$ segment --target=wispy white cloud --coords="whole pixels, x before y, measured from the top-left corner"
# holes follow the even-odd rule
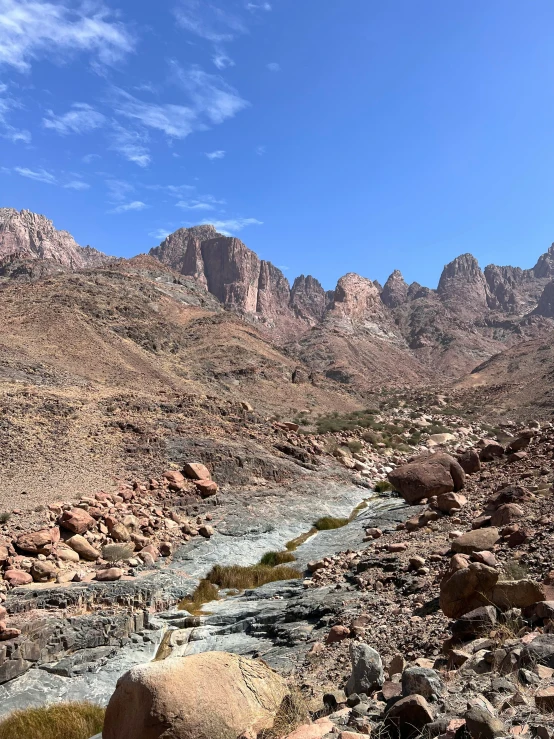
[[[171,231],[168,231],[164,229],[160,228],[153,231],[148,234],[151,237],[160,241],[162,241],[166,238],[171,234]]]
[[[226,205],[225,200],[217,199],[211,195],[199,195],[189,200],[182,200],[176,203],[177,207],[187,210],[195,210],[199,211],[204,210],[215,210],[217,205]]]
[[[49,184],[57,184],[57,178],[51,173],[43,169],[33,170],[23,167],[14,167],[14,171],[18,174],[24,177],[37,181]]]
[[[118,114],[134,121],[144,128],[160,131],[170,138],[181,139],[185,138],[195,131],[204,130],[211,125],[217,125],[234,116],[248,105],[238,92],[217,75],[210,74],[195,66],[184,70],[176,61],[171,62],[173,80],[187,93],[188,105],[179,104],[148,102],[141,100],[121,89],[115,89],[114,109]],[[144,146],[144,141],[130,141],[121,132],[130,133],[118,125],[119,135],[123,140],[117,147],[126,157],[145,167],[150,160],[148,152]],[[139,137],[138,132],[131,132],[132,136]],[[133,145],[133,150],[129,152],[129,144]],[[139,151],[133,151],[138,143]]]
[[[238,232],[251,225],[262,225],[264,223],[254,218],[235,218],[237,219],[219,220],[204,220],[203,224],[207,225],[210,224],[214,226],[219,232],[225,235],[232,235],[237,232]]]
[[[206,152],[206,157],[211,160],[215,160],[224,158],[226,153],[224,150],[216,150],[212,152]]]
[[[71,189],[78,191],[86,190],[90,188],[89,184],[81,180],[73,180],[63,185],[64,188]]]
[[[141,201],[131,201],[133,202],[123,203],[119,205],[113,209],[108,213],[117,214],[134,211],[140,211],[145,209],[149,206]]]
[[[215,43],[230,41],[238,34],[245,33],[247,29],[242,21],[236,14],[226,11],[212,3],[201,0],[180,0],[175,12],[178,23],[184,29],[202,38]]]
[[[93,163],[92,162],[96,159],[100,159],[102,157],[98,154],[94,153],[90,153],[82,157],[82,161],[87,164]]]
[[[291,268],[289,266],[283,265],[277,265],[277,268],[281,270],[282,271],[287,271]]]
[[[8,139],[13,143],[21,142],[27,144],[31,142],[31,133],[25,129],[20,129],[12,125],[8,119],[9,114],[15,109],[21,107],[18,101],[7,95],[8,88],[6,84],[0,84],[0,111],[0,137]]]
[[[48,117],[44,118],[42,122],[45,128],[53,130],[62,135],[66,135],[71,133],[80,134],[87,133],[104,125],[106,120],[105,116],[86,103],[74,103],[69,111],[62,115],[56,116],[52,110],[48,111]]]
[[[96,0],[85,0],[76,7],[70,7],[59,2],[42,0],[0,0],[0,64],[9,65],[22,72],[28,72],[32,62],[45,56],[63,61],[80,51],[90,53],[95,61],[104,64],[113,64],[134,49],[134,40],[130,31],[122,22],[115,20],[107,7]]]
[[[271,11],[272,7],[270,3],[266,2],[256,3],[248,2],[245,7],[251,11],[261,10],[266,11]]]
[[[281,68],[278,62],[272,62],[267,64],[267,67],[269,71],[274,72],[278,72],[282,69]]]
[[[261,145],[257,146],[255,151],[258,156],[262,156],[266,154],[267,148],[265,145]]]
[[[149,150],[145,145],[147,138],[147,134],[125,128],[116,122],[113,122],[110,138],[110,148],[118,153],[126,159],[144,168],[150,164],[151,159]]]
[[[235,62],[223,49],[216,47],[213,54],[212,60],[214,64],[219,70],[223,70],[229,67],[235,66]]]
[[[123,201],[129,197],[130,193],[134,191],[134,186],[130,183],[124,180],[114,179],[105,180],[105,184],[108,192],[108,197],[111,202],[118,202]]]

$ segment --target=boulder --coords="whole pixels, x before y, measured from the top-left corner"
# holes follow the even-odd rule
[[[169,470],[163,473],[163,478],[167,481],[170,488],[177,491],[183,489],[185,481],[185,477],[182,473],[178,471]]]
[[[531,499],[531,492],[524,487],[516,485],[508,485],[498,491],[488,499],[485,505],[485,510],[489,512],[495,510],[504,504],[515,503],[524,503]]]
[[[520,658],[520,663],[522,667],[533,666],[539,664],[550,668],[554,668],[554,634],[541,634],[523,647]]]
[[[499,572],[495,569],[480,563],[470,563],[463,567],[455,568],[457,564],[451,562],[451,566],[443,578],[440,588],[440,606],[446,616],[450,618],[458,618],[471,611],[481,606],[490,604],[490,597],[499,577]]]
[[[497,613],[494,607],[489,605],[477,608],[465,614],[451,625],[451,630],[454,635],[463,638],[477,636],[490,631],[496,626],[497,620]]]
[[[53,541],[52,533],[50,529],[43,529],[38,531],[25,533],[20,535],[15,542],[16,547],[22,551],[34,554],[46,554],[50,553],[52,547]]]
[[[350,637],[350,629],[343,625],[334,625],[330,630],[326,638],[326,644],[332,644],[343,640]]]
[[[393,704],[386,716],[385,725],[390,728],[395,729],[400,739],[409,739],[410,737],[419,736],[421,731],[425,726],[433,721],[434,717],[433,713],[425,698],[420,695],[411,695],[403,698]]]
[[[4,580],[8,582],[12,587],[18,587],[24,585],[30,584],[33,580],[32,576],[28,573],[21,570],[8,570],[4,572]]]
[[[195,485],[202,498],[207,498],[217,494],[218,490],[218,486],[216,482],[211,480],[204,480],[196,480]]]
[[[457,458],[458,462],[466,474],[472,474],[479,471],[481,469],[481,465],[478,453],[475,450],[471,449],[460,454]]]
[[[483,462],[489,462],[504,455],[504,448],[499,442],[491,441],[484,446],[481,450],[480,455],[480,460]]]
[[[96,579],[99,581],[116,581],[120,579],[123,575],[123,570],[116,567],[106,569],[98,570],[96,573]]]
[[[379,653],[368,645],[362,643],[352,642],[350,645],[350,655],[352,666],[352,672],[346,684],[345,691],[347,696],[355,693],[359,694],[363,693],[367,694],[381,687],[384,681],[384,676],[383,665]]]
[[[335,725],[326,717],[324,717],[311,724],[305,724],[300,726],[291,733],[286,736],[286,739],[320,739],[331,732]]]
[[[79,554],[80,558],[89,561],[94,561],[100,557],[100,552],[87,541],[83,536],[76,534],[68,539],[66,544]]]
[[[448,514],[454,511],[459,511],[463,506],[467,504],[467,499],[463,494],[451,492],[442,494],[433,499],[433,505],[440,511]]]
[[[490,550],[501,539],[500,534],[497,528],[486,528],[473,530],[466,533],[455,539],[452,543],[452,550],[459,553],[470,554],[474,552]]]
[[[519,505],[512,503],[509,503],[502,505],[493,512],[491,516],[491,525],[497,527],[507,526],[520,518],[524,516],[524,511]]]
[[[405,501],[411,504],[417,503],[423,499],[462,489],[465,483],[465,472],[454,458],[446,454],[439,453],[420,457],[410,463],[400,466],[388,473],[388,478],[391,483],[402,495]]]
[[[262,662],[223,652],[206,652],[181,658],[171,658],[134,667],[120,678],[107,708],[102,739],[154,739],[164,736],[173,739],[212,739],[216,737],[237,737],[243,735],[255,736],[261,731],[272,727],[277,712],[288,692],[286,681]]]
[[[54,552],[55,556],[62,561],[77,562],[80,560],[78,553],[68,546],[59,544],[56,548]]]
[[[535,704],[538,710],[543,713],[554,713],[554,685],[535,692]]]
[[[111,537],[115,542],[124,543],[130,541],[131,537],[131,534],[128,528],[122,523],[118,522],[111,527],[109,531]]]
[[[35,561],[32,566],[30,573],[34,582],[47,582],[53,580],[55,580],[59,570],[51,562],[45,561]]]
[[[545,590],[544,586],[534,581],[525,579],[519,580],[497,582],[490,595],[490,599],[491,603],[500,609],[505,610],[511,608],[525,608],[541,601],[545,601]]]
[[[472,739],[495,739],[495,737],[505,737],[507,731],[503,722],[497,717],[486,707],[478,705],[474,705],[469,708],[465,714],[466,728]]]
[[[433,669],[418,667],[412,667],[404,670],[402,674],[402,692],[404,696],[417,695],[423,696],[426,700],[437,700],[444,692],[444,685],[442,680],[438,673]]]
[[[455,435],[451,433],[439,433],[430,435],[429,440],[429,446],[441,445],[456,439]]]
[[[210,480],[211,476],[210,471],[203,464],[199,463],[186,463],[184,466],[184,472],[187,477],[194,480]]]
[[[59,521],[61,527],[75,534],[83,534],[95,526],[95,520],[84,510],[80,508],[75,508],[68,511],[64,511]]]

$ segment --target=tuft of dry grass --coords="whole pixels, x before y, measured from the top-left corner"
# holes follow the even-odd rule
[[[296,687],[292,687],[289,694],[283,700],[277,712],[272,729],[264,730],[258,735],[258,739],[279,739],[287,736],[297,728],[302,725],[310,722],[310,716],[306,702],[300,690]]]
[[[101,732],[103,727],[105,712],[105,708],[86,702],[77,702],[73,703],[64,703],[38,708],[34,708],[16,711],[0,722],[0,739],[88,739],[92,736]]]
[[[527,578],[529,574],[529,570],[527,566],[515,559],[511,559],[503,564],[503,575],[502,579],[510,581],[515,580],[521,580]]]
[[[295,568],[284,565],[279,565],[274,567],[259,564],[245,567],[237,565],[225,566],[215,565],[207,576],[208,581],[221,588],[243,590],[249,588],[255,588],[268,583],[282,580],[297,579],[301,577],[302,573]]]
[[[107,561],[113,564],[130,559],[133,555],[134,551],[134,545],[130,544],[107,544],[102,549],[102,557]]]
[[[320,531],[337,529],[346,526],[349,522],[349,518],[338,518],[329,516],[325,516],[320,518],[314,522],[314,528]]]
[[[202,610],[202,606],[206,603],[219,599],[218,589],[217,586],[206,579],[202,579],[196,588],[191,597],[183,599],[178,606],[179,610],[186,610],[193,615],[198,615]]]
[[[263,555],[260,561],[260,564],[272,567],[292,562],[296,559],[294,555],[289,551],[269,551]]]

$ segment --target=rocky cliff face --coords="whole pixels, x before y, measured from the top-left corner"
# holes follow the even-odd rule
[[[55,229],[52,222],[44,216],[33,213],[27,210],[18,211],[10,208],[0,208],[0,262],[16,257],[20,259],[49,259],[69,269],[79,269],[100,266],[114,259],[90,247],[80,247],[68,231],[60,231]]]
[[[395,308],[405,303],[408,299],[409,286],[408,286],[399,270],[395,270],[389,277],[383,288],[381,295],[382,302],[389,308]]]
[[[458,257],[444,267],[437,289],[439,296],[446,302],[452,305],[463,314],[469,314],[482,313],[487,307],[487,294],[485,277],[475,257],[467,253]]]
[[[537,305],[534,314],[548,318],[554,318],[554,281],[547,283]]]
[[[318,280],[309,275],[307,276],[301,275],[294,280],[290,293],[290,305],[296,316],[312,325],[321,321],[332,298],[326,292]]]

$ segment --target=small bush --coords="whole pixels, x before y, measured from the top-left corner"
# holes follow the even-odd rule
[[[272,729],[264,730],[259,734],[258,739],[278,739],[288,735],[300,726],[310,721],[310,716],[306,702],[302,694],[298,688],[292,687],[289,694],[283,700],[277,712]]]
[[[263,555],[259,564],[268,566],[273,567],[283,564],[292,562],[296,559],[294,555],[289,551],[269,551]]]
[[[319,531],[337,529],[346,526],[349,522],[349,518],[339,518],[328,516],[322,517],[315,522],[313,527]]]
[[[363,447],[362,443],[358,440],[353,439],[348,441],[348,446],[351,452],[358,453],[363,449]]]
[[[393,486],[392,485],[389,481],[385,480],[381,480],[376,483],[374,488],[376,492],[380,493],[393,490]]]
[[[102,731],[104,721],[105,709],[99,706],[84,701],[74,703],[60,703],[55,705],[16,711],[0,722],[0,739],[88,739],[92,736]]]
[[[118,562],[127,560],[132,557],[134,550],[134,546],[131,544],[108,544],[102,548],[102,558],[113,564]]]
[[[232,589],[243,590],[249,588],[255,588],[268,583],[276,581],[301,578],[302,574],[298,569],[284,565],[279,565],[274,567],[258,564],[251,566],[241,566],[237,565],[225,566],[215,565],[207,576],[207,581],[224,589]]]
[[[8,522],[10,519],[12,514],[9,512],[4,512],[0,513],[0,524],[4,524]]]
[[[219,599],[219,594],[218,589],[215,584],[206,579],[202,579],[196,588],[191,597],[183,599],[179,605],[179,610],[185,610],[194,615],[198,615],[201,611],[203,604]]]
[[[504,563],[503,566],[504,580],[521,580],[527,578],[529,574],[528,568],[517,560],[513,559]]]

